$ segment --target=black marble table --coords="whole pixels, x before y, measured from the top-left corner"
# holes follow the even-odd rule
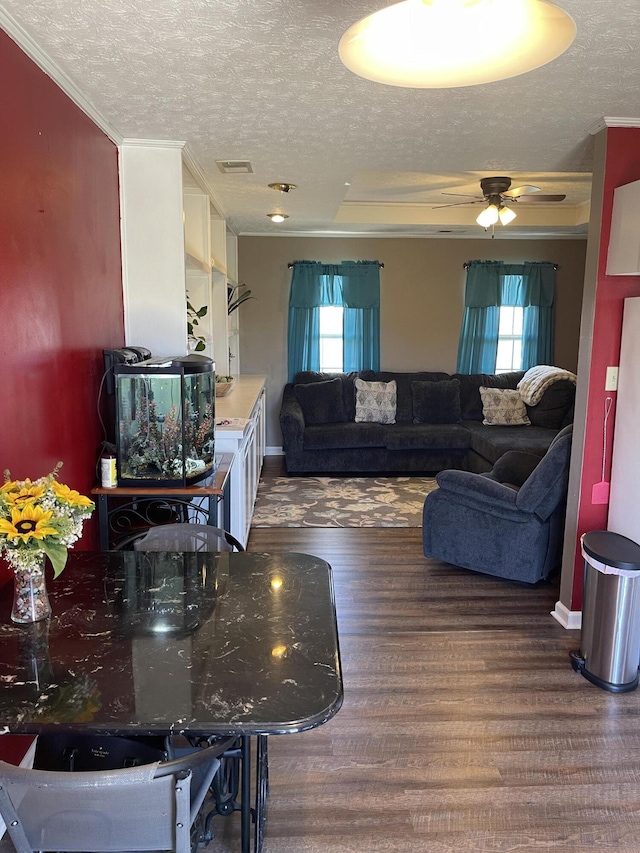
[[[64,574],[48,583],[53,617],[27,627],[11,623],[11,584],[0,590],[0,732],[36,733],[66,730],[81,733],[127,735],[136,734],[237,735],[243,743],[242,800],[243,850],[249,850],[249,738],[257,735],[256,849],[260,848],[266,784],[266,735],[299,732],[327,722],[342,704],[342,683],[331,568],[325,561],[303,554],[117,552],[71,552]]]

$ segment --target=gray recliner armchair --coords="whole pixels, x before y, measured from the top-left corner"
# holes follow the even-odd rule
[[[511,451],[503,455],[487,475],[452,470],[443,471],[437,475],[438,488],[426,497],[423,512],[423,547],[425,556],[439,559],[475,571],[532,584],[546,577],[560,562],[563,536],[572,430],[571,425],[560,431],[542,458],[526,453]]]

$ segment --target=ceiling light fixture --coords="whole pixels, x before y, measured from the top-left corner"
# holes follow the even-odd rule
[[[499,218],[502,225],[505,226],[507,225],[515,219],[517,215],[510,207],[502,206],[499,210]]]
[[[476,218],[476,222],[484,228],[488,228],[498,222],[499,218],[499,211],[497,205],[491,202]]]
[[[544,65],[561,55],[573,42],[576,32],[575,22],[567,13],[546,0],[402,0],[357,22],[345,32],[339,43],[339,57],[349,70],[367,79],[395,86],[415,88],[438,88],[476,85],[514,77]]]
[[[284,182],[277,182],[275,183],[269,183],[268,187],[280,192],[287,193],[297,188],[297,185],[292,184]]]
[[[280,223],[284,221],[288,216],[287,214],[279,213],[271,213],[267,215],[271,220],[272,222],[276,223]]]
[[[487,207],[482,210],[476,219],[477,223],[484,228],[488,228],[496,224],[498,221],[504,226],[513,221],[516,217],[516,213],[510,208],[504,205],[499,195],[493,195],[489,197]]]

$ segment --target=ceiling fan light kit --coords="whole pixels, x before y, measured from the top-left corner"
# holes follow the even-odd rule
[[[566,51],[575,38],[576,28],[573,19],[565,12],[546,0],[403,0],[362,19],[349,28],[340,39],[338,50],[341,61],[355,74],[373,81],[407,88],[444,88],[484,84],[520,75],[548,63]]]
[[[497,223],[499,219],[499,211],[498,207],[495,203],[491,203],[484,209],[483,209],[476,219],[476,222],[483,227],[487,228]]]
[[[505,206],[501,206],[499,210],[499,219],[502,225],[505,226],[507,225],[515,219],[517,215],[511,208]]]

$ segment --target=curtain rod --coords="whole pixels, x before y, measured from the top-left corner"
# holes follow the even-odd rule
[[[466,262],[464,263],[463,264],[463,269],[467,270],[469,268],[470,264],[470,262]],[[556,271],[559,269],[559,265],[557,264],[553,264],[553,268],[555,272]]]
[[[288,267],[289,269],[293,268],[294,264],[295,263],[288,263]],[[384,263],[380,262],[378,262],[378,264],[380,268],[384,268]]]

